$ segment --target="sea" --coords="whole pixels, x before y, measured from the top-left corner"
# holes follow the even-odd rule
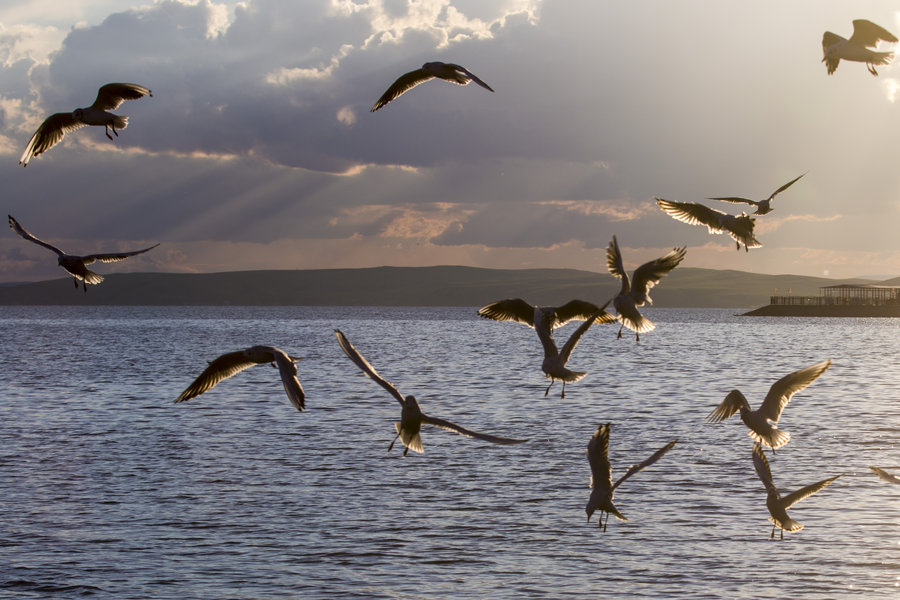
[[[737,309],[653,309],[645,312],[658,326],[639,340],[610,324],[593,326],[572,354],[568,367],[589,373],[579,382],[550,387],[540,370],[542,351],[534,331],[517,323],[483,320],[471,308],[300,307],[0,307],[0,598],[262,599],[707,598],[900,598],[900,487],[878,479],[868,466],[880,466],[900,476],[900,319],[741,318]],[[752,465],[752,443],[738,415],[715,425],[704,420],[732,389],[741,389],[755,409],[780,377],[826,359],[834,362],[820,378],[792,398],[779,423],[792,441],[769,457],[775,485],[785,494],[836,474],[842,477],[789,510],[805,529],[772,538],[764,488]],[[401,405],[342,354],[333,330],[340,329],[383,377],[418,400],[423,412],[480,432],[528,440],[519,445],[496,445],[423,426],[424,455],[390,447]],[[297,364],[308,408],[300,413],[289,404],[276,371],[265,365],[251,367],[189,402],[172,402],[217,355],[259,344],[273,345],[304,359]],[[679,440],[667,455],[617,488],[615,502],[628,521],[610,519],[606,532],[586,516],[590,471],[585,452],[592,434],[603,423],[611,423],[609,455],[615,479],[673,439]],[[556,331],[560,345],[578,325],[571,323]]]

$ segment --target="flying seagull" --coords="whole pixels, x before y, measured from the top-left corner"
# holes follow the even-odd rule
[[[105,279],[102,275],[89,270],[86,266],[96,261],[107,262],[116,262],[124,260],[129,257],[144,253],[158,246],[158,243],[150,247],[140,250],[130,252],[95,254],[83,256],[68,254],[54,246],[37,238],[22,227],[12,216],[8,215],[10,227],[23,238],[42,246],[58,254],[58,264],[74,277],[75,288],[79,287],[77,282],[82,279],[84,291],[87,292],[87,284],[97,285]]]
[[[560,398],[565,398],[565,383],[578,381],[588,373],[572,371],[566,365],[573,351],[583,335],[595,322],[606,323],[615,321],[615,317],[604,310],[609,302],[600,307],[587,301],[573,300],[560,307],[549,307],[533,306],[520,298],[495,302],[479,309],[478,314],[482,317],[499,321],[515,321],[526,325],[535,329],[544,350],[544,357],[541,368],[547,378],[552,379],[545,392],[546,397],[555,380],[560,380],[564,384]],[[552,330],[572,320],[585,320],[565,343],[560,352],[552,335]]]
[[[725,213],[698,203],[690,202],[678,202],[655,198],[661,209],[676,220],[693,225],[706,225],[709,232],[717,234],[726,233],[736,241],[737,249],[743,244],[747,252],[751,248],[758,248],[763,246],[754,236],[753,232],[755,219],[750,217],[744,212],[737,216]]]
[[[419,69],[404,74],[394,82],[372,107],[370,112],[376,111],[414,87],[431,79],[438,78],[461,85],[466,85],[471,81],[492,92],[495,92],[491,87],[465,68],[457,64],[438,62],[427,62]]]
[[[879,52],[869,49],[875,47],[880,40],[892,43],[898,42],[898,38],[882,27],[867,20],[859,19],[853,21],[854,31],[849,40],[829,31],[824,32],[822,43],[824,54],[822,61],[826,63],[827,71],[829,75],[833,74],[838,67],[841,59],[865,63],[869,72],[874,76],[878,75],[874,65],[887,65],[893,58],[893,52]]]
[[[404,458],[409,450],[419,453],[424,452],[420,434],[421,425],[427,424],[455,432],[463,436],[498,444],[516,444],[528,441],[490,435],[473,431],[446,420],[425,415],[421,410],[415,397],[411,395],[403,397],[395,386],[380,376],[371,365],[352,345],[343,333],[335,328],[335,334],[340,346],[347,356],[369,377],[389,392],[402,405],[401,420],[394,423],[397,434],[387,450],[390,451],[398,437],[405,447],[403,454]]]
[[[774,483],[769,465],[760,444],[754,442],[753,455],[753,462],[755,470],[767,491],[766,505],[770,514],[769,521],[773,523],[773,527],[770,539],[774,539],[775,527],[781,528],[781,540],[785,531],[798,533],[804,526],[793,519],[787,514],[787,509],[802,500],[821,490],[841,476],[839,475],[806,486],[786,496],[782,497]]]
[[[707,416],[706,422],[711,423],[721,422],[739,411],[741,419],[749,429],[748,434],[755,442],[763,444],[775,450],[787,444],[791,434],[776,427],[783,410],[795,394],[809,385],[828,369],[831,363],[829,359],[784,376],[773,384],[763,402],[757,410],[751,410],[748,400],[739,390],[735,389],[728,393],[720,405]]]
[[[673,440],[657,451],[643,462],[630,466],[624,475],[613,484],[612,479],[612,469],[609,459],[609,441],[610,423],[600,425],[591,438],[588,444],[586,454],[591,470],[590,486],[592,490],[585,509],[588,522],[595,511],[600,510],[598,527],[602,526],[605,533],[610,513],[620,520],[628,520],[616,507],[613,502],[613,496],[616,488],[632,475],[642,470],[656,462],[674,446],[678,440]],[[603,519],[603,512],[607,515],[605,523]]]
[[[783,185],[774,192],[766,199],[760,201],[756,201],[740,197],[724,197],[706,198],[712,200],[716,200],[733,203],[746,203],[755,206],[757,210],[752,214],[761,215],[765,215],[772,211],[771,203],[775,196],[784,191],[801,178],[803,174]]]
[[[209,363],[207,367],[173,402],[178,403],[192,399],[209,390],[222,381],[254,365],[268,363],[278,368],[285,391],[292,405],[299,411],[303,411],[305,407],[305,396],[297,375],[295,362],[302,359],[291,356],[275,346],[256,345],[246,349],[224,354]]]
[[[889,473],[883,469],[873,466],[868,467],[881,479],[886,482],[896,484],[900,484],[900,478]]]
[[[130,83],[110,83],[100,87],[97,97],[91,106],[77,109],[70,113],[56,113],[46,118],[30,139],[19,161],[20,164],[26,167],[30,160],[48,150],[62,140],[66,133],[88,125],[104,126],[106,135],[111,140],[110,130],[118,137],[117,130],[127,128],[128,117],[114,114],[108,111],[115,110],[126,100],[132,100],[147,96],[152,96],[151,90],[143,86]]]
[[[607,250],[607,265],[610,273],[621,280],[621,289],[613,301],[621,325],[617,338],[622,338],[622,329],[626,327],[636,333],[636,341],[639,341],[639,335],[654,329],[656,325],[637,310],[646,303],[653,304],[648,292],[684,259],[687,247],[676,248],[664,256],[643,264],[634,271],[631,281],[624,267],[621,254],[615,235],[613,239]]]

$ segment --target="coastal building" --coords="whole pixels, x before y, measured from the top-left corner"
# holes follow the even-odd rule
[[[770,296],[770,304],[745,314],[750,316],[877,316],[900,317],[900,286],[856,284],[842,284],[820,287],[820,296]]]

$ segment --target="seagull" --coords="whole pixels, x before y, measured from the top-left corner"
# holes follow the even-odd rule
[[[766,199],[760,201],[756,201],[740,197],[724,197],[706,198],[712,200],[716,200],[733,203],[746,203],[755,206],[757,210],[752,214],[761,215],[765,215],[772,211],[771,202],[778,194],[784,191],[804,176],[802,175],[783,185],[774,192]]]
[[[268,363],[278,368],[286,394],[292,405],[299,411],[303,411],[305,407],[305,396],[297,375],[296,361],[303,359],[291,356],[275,346],[256,345],[246,349],[224,354],[209,363],[206,369],[175,399],[175,403],[183,402],[198,396],[209,390],[222,381],[254,365]]]
[[[427,62],[419,69],[406,73],[396,80],[371,108],[370,112],[376,111],[414,87],[431,79],[438,78],[461,85],[466,85],[472,81],[489,91],[494,92],[492,88],[472,73],[462,66],[450,63],[436,62]]]
[[[614,236],[607,250],[607,265],[610,273],[622,281],[621,290],[614,299],[614,306],[618,314],[618,320],[622,323],[617,338],[622,338],[622,330],[625,326],[636,333],[636,341],[639,341],[639,334],[654,330],[656,325],[640,313],[637,308],[647,303],[653,304],[648,292],[684,259],[687,247],[676,248],[664,256],[643,264],[635,270],[631,282],[625,270],[616,237]]]
[[[544,349],[544,357],[541,369],[551,381],[545,392],[546,397],[555,380],[562,381],[563,387],[560,397],[565,398],[565,383],[578,381],[588,373],[569,370],[566,366],[571,354],[584,334],[594,322],[606,323],[616,321],[615,317],[604,310],[609,302],[600,307],[587,301],[573,300],[560,307],[549,307],[533,306],[520,298],[496,301],[479,309],[478,314],[482,317],[499,321],[515,321],[526,325],[535,329]],[[584,320],[584,322],[567,340],[560,352],[552,335],[552,330],[572,320]]]
[[[86,266],[96,261],[107,262],[116,262],[124,260],[129,257],[144,253],[158,246],[158,243],[148,248],[131,252],[96,254],[81,256],[68,254],[56,247],[37,238],[22,227],[12,216],[8,215],[10,227],[23,238],[42,246],[58,254],[58,264],[74,277],[75,288],[79,287],[77,282],[82,279],[84,291],[87,292],[87,284],[97,285],[105,279],[102,275],[89,270]]]
[[[870,466],[869,468],[881,479],[886,482],[896,484],[900,484],[900,478],[897,477],[878,467]]]
[[[763,246],[753,235],[755,219],[750,217],[744,212],[737,216],[728,214],[708,207],[699,203],[679,202],[656,198],[656,202],[664,211],[675,219],[693,225],[706,225],[710,233],[720,234],[727,233],[736,241],[737,250],[743,243],[747,252],[751,248],[758,248]]]
[[[849,40],[829,31],[824,32],[822,43],[824,54],[822,61],[826,63],[827,71],[829,75],[833,74],[838,67],[841,59],[865,63],[869,72],[874,76],[878,75],[874,65],[887,65],[893,58],[893,52],[878,52],[869,49],[875,47],[880,40],[892,43],[898,42],[898,38],[882,27],[867,20],[858,19],[853,21],[854,31]]]
[[[787,444],[790,439],[790,433],[777,428],[777,424],[783,410],[795,394],[809,385],[828,369],[831,363],[829,359],[784,376],[772,385],[765,399],[757,410],[752,410],[745,396],[737,388],[731,391],[715,410],[707,416],[706,422],[711,423],[721,422],[739,411],[741,419],[749,429],[748,434],[755,442],[763,444],[775,450]]]
[[[598,525],[605,533],[610,513],[620,520],[627,521],[626,517],[617,509],[613,502],[613,496],[616,488],[628,478],[656,462],[672,448],[678,440],[673,440],[658,450],[646,460],[638,464],[630,466],[624,475],[613,484],[612,479],[612,469],[609,459],[609,438],[610,424],[601,424],[592,436],[588,444],[586,454],[592,473],[590,483],[592,491],[585,509],[588,522],[595,511],[599,509],[601,512]],[[607,513],[606,522],[603,521],[603,513]]]
[[[762,447],[759,443],[754,443],[753,454],[753,460],[755,471],[767,490],[767,497],[766,504],[770,514],[769,521],[773,523],[773,527],[770,539],[774,539],[775,527],[781,528],[781,540],[784,539],[784,531],[799,532],[804,526],[793,519],[787,514],[787,509],[802,500],[821,490],[841,476],[839,475],[806,486],[786,496],[782,497],[778,489],[774,484],[770,468]]]
[[[18,163],[26,167],[30,160],[48,150],[62,140],[66,133],[88,125],[104,126],[106,135],[111,140],[110,130],[118,137],[117,130],[127,128],[128,117],[114,114],[108,111],[117,109],[126,100],[132,100],[147,96],[152,96],[151,90],[143,86],[130,83],[110,83],[100,87],[97,97],[91,106],[77,109],[70,113],[56,113],[46,118],[30,139]]]
[[[463,436],[498,444],[516,444],[528,441],[490,435],[473,431],[446,420],[425,415],[421,410],[415,397],[411,395],[403,397],[395,386],[380,376],[366,359],[360,354],[339,329],[335,329],[335,334],[340,346],[347,356],[369,377],[388,391],[402,405],[401,420],[395,423],[397,435],[389,446],[388,451],[392,449],[398,437],[405,447],[403,454],[404,458],[409,450],[419,453],[424,452],[420,434],[421,425],[427,424],[455,432]]]

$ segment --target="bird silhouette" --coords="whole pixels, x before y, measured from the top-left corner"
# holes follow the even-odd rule
[[[754,443],[753,452],[753,463],[756,472],[766,489],[767,493],[766,505],[770,514],[769,520],[774,525],[769,539],[774,539],[775,527],[781,528],[781,539],[784,539],[784,531],[799,532],[804,526],[787,515],[787,510],[798,502],[821,490],[841,476],[839,475],[808,485],[786,496],[782,497],[773,480],[769,464],[759,443]]]
[[[89,270],[86,266],[96,261],[105,262],[116,262],[124,260],[129,257],[144,253],[158,246],[158,243],[145,249],[129,252],[93,254],[84,256],[69,254],[50,244],[41,240],[23,228],[12,216],[8,215],[10,227],[23,238],[46,248],[58,254],[58,264],[74,277],[74,283],[76,288],[80,279],[86,293],[88,284],[97,285],[105,279],[102,275]]]
[[[777,424],[783,410],[795,394],[805,388],[827,370],[832,363],[829,359],[784,376],[774,383],[760,406],[757,410],[752,410],[747,399],[739,390],[735,389],[728,393],[725,399],[706,418],[707,423],[719,423],[739,411],[741,419],[749,429],[748,435],[758,443],[766,445],[774,450],[783,446],[790,440],[790,434],[783,430],[778,429]]]
[[[200,395],[214,387],[220,382],[254,365],[269,363],[278,369],[286,393],[292,405],[299,411],[303,411],[305,407],[305,395],[297,375],[298,371],[295,362],[303,359],[291,356],[275,346],[257,345],[246,349],[224,354],[209,363],[207,367],[176,399],[175,403],[184,402]]]
[[[472,73],[462,66],[450,63],[436,62],[427,62],[421,68],[407,73],[398,78],[384,93],[372,107],[370,112],[376,111],[414,87],[434,78],[438,78],[461,85],[466,85],[472,81],[489,91],[494,92],[492,88]]]
[[[889,473],[883,469],[875,466],[868,467],[882,480],[889,483],[896,484],[900,484],[900,478]]]
[[[709,232],[717,234],[726,233],[734,239],[739,250],[742,243],[747,251],[751,248],[758,248],[763,246],[753,235],[755,219],[750,217],[744,212],[737,216],[728,214],[711,208],[699,203],[679,202],[656,198],[657,203],[661,209],[676,220],[693,225],[706,225]]]
[[[686,247],[676,248],[664,256],[643,264],[634,271],[631,281],[624,267],[621,254],[615,235],[607,250],[607,265],[610,273],[621,280],[621,289],[613,301],[621,325],[617,338],[622,338],[622,329],[626,327],[636,333],[636,341],[639,341],[639,334],[655,329],[655,324],[640,313],[638,308],[646,303],[653,304],[648,292],[684,259],[686,252]]]
[[[765,215],[772,211],[771,203],[775,196],[787,189],[804,176],[801,175],[780,187],[767,198],[760,201],[756,201],[741,197],[720,197],[706,198],[712,200],[717,200],[732,203],[746,203],[756,207],[754,214],[759,215]]]
[[[392,449],[398,437],[405,447],[403,454],[404,458],[409,450],[419,453],[424,452],[420,434],[421,425],[426,424],[455,432],[463,436],[477,439],[497,444],[516,444],[528,441],[490,435],[473,431],[446,420],[426,415],[421,410],[415,397],[411,395],[404,397],[395,386],[380,376],[368,361],[360,354],[339,329],[335,329],[335,334],[340,346],[347,356],[369,377],[389,392],[401,405],[401,420],[395,423],[397,435],[389,446],[388,451]]]
[[[544,357],[541,368],[547,378],[552,380],[545,391],[545,397],[556,380],[562,381],[563,387],[560,397],[565,398],[565,385],[582,379],[588,373],[569,370],[566,366],[571,354],[586,331],[596,322],[606,323],[615,321],[615,317],[604,310],[609,302],[600,307],[587,301],[573,300],[560,307],[543,306],[533,306],[520,298],[503,300],[484,306],[478,310],[479,316],[499,321],[515,321],[535,329],[544,350]],[[559,350],[552,335],[552,330],[572,320],[585,320]]]
[[[887,65],[893,58],[893,52],[880,52],[872,50],[880,41],[895,43],[899,39],[882,27],[868,20],[860,19],[853,21],[854,30],[849,40],[827,30],[823,35],[822,43],[824,56],[821,62],[825,62],[828,74],[833,74],[838,67],[841,59],[845,60],[865,63],[869,72],[874,76],[878,75],[875,65]]]
[[[91,106],[77,109],[70,113],[56,113],[46,118],[32,136],[19,160],[19,164],[27,167],[30,160],[48,150],[62,140],[66,133],[90,125],[105,127],[106,136],[111,140],[110,130],[118,137],[118,130],[127,128],[128,117],[114,114],[108,111],[117,109],[125,100],[132,100],[147,96],[152,96],[151,90],[143,86],[130,83],[110,83],[99,87],[97,98]]]
[[[640,463],[630,466],[624,475],[613,484],[612,479],[612,468],[609,459],[609,443],[610,423],[601,424],[592,436],[587,447],[586,454],[591,470],[590,486],[592,490],[585,509],[588,522],[596,510],[601,510],[599,518],[598,527],[602,527],[605,533],[610,513],[623,522],[628,519],[617,509],[613,502],[613,498],[616,488],[632,475],[639,472],[657,461],[664,455],[678,442],[677,438],[658,450],[647,459]],[[607,516],[605,523],[602,516],[605,512]]]

